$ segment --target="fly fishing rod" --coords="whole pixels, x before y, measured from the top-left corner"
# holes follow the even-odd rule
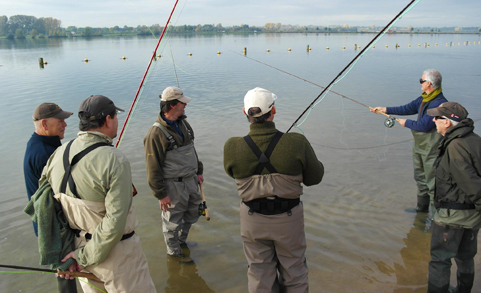
[[[15,269],[21,270],[34,271],[50,273],[64,274],[63,275],[67,274],[71,276],[78,277],[82,277],[90,279],[98,282],[102,282],[98,277],[91,273],[79,272],[73,272],[57,270],[46,269],[30,267],[21,266],[9,265],[0,264],[0,267]]]
[[[410,9],[413,3],[421,1],[419,0],[412,0],[409,4],[394,17],[375,37],[363,48],[359,54],[355,56],[345,68],[339,72],[339,73],[324,89],[312,102],[301,114],[293,123],[286,132],[287,134],[291,130],[304,115],[316,102],[336,81],[346,70],[350,68],[352,64],[356,62],[364,53],[364,52],[370,48],[371,44],[377,40],[379,36],[383,35],[388,29]],[[393,120],[391,118],[389,125],[394,126]]]
[[[126,118],[121,130],[117,141],[115,147],[118,147],[122,139],[126,126],[129,122],[130,116],[133,111],[135,105],[139,94],[143,86],[143,84],[148,73],[153,60],[155,59],[157,51],[158,48],[170,21],[171,18],[174,12],[179,0],[176,0],[176,1],[172,10],[159,38],[152,56],[138,88],[132,103]]]

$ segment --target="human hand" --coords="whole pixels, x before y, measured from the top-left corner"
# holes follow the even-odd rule
[[[171,206],[172,202],[168,196],[165,197],[159,200],[160,208],[162,211],[166,212],[168,211],[170,206]]]
[[[370,106],[370,111],[374,113],[386,113],[387,110],[386,107],[379,107],[371,108]]]
[[[204,178],[202,174],[198,175],[197,174],[199,184],[202,184],[204,182]]]
[[[83,267],[79,265],[77,261],[73,261],[75,262],[68,268],[68,272],[78,272],[84,269],[83,268]],[[74,253],[74,251],[72,251],[64,257],[61,261],[61,262],[65,262],[69,259],[71,258],[75,260]],[[61,278],[70,279],[71,281],[75,277],[68,274],[61,274],[57,273],[57,276]]]
[[[407,119],[397,119],[399,123],[401,126],[405,127],[405,124]]]

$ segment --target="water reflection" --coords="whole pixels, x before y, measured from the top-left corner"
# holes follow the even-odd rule
[[[171,257],[166,257],[167,269],[169,276],[166,283],[165,292],[169,293],[186,292],[200,292],[204,293],[214,292],[199,275],[195,261],[191,264],[181,264],[175,259]],[[182,251],[185,255],[190,257],[190,248],[183,248]]]
[[[429,216],[425,213],[417,213],[412,227],[405,238],[403,240],[406,246],[400,250],[400,254],[403,260],[403,264],[394,263],[394,267],[393,272],[396,276],[397,282],[397,288],[392,291],[397,293],[406,292],[426,292],[428,279],[428,264],[430,260],[430,243],[432,230],[431,228]]]

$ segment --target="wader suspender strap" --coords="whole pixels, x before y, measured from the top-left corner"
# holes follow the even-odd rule
[[[167,132],[167,131],[160,123],[156,122],[152,125],[161,129],[162,131],[166,136],[169,141],[172,145],[173,149],[176,149],[177,147],[177,142],[176,144],[175,140],[172,135]],[[190,132],[189,133],[190,135]]]
[[[191,133],[191,132],[187,126],[184,127],[186,128],[188,133],[191,140],[193,141],[194,139]],[[184,124],[184,120],[181,120],[181,123]]]
[[[255,154],[259,160],[259,164],[256,169],[254,174],[259,176],[265,167],[271,173],[277,173],[277,171],[272,165],[269,160],[270,157],[275,147],[283,134],[282,132],[278,131],[274,136],[267,148],[264,154],[261,151],[249,135],[245,136],[244,135],[244,139],[249,146]]]
[[[66,193],[67,182],[68,182],[70,189],[74,196],[80,199],[77,192],[75,183],[71,175],[71,171],[72,167],[86,155],[90,152],[99,147],[104,146],[112,146],[107,143],[97,143],[88,147],[79,153],[74,156],[71,163],[69,161],[69,154],[71,145],[74,140],[71,140],[68,144],[64,152],[63,161],[65,172],[61,185],[60,190],[61,193]]]

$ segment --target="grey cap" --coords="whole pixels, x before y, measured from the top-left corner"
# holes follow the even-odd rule
[[[112,113],[114,110],[124,112],[124,110],[116,107],[112,100],[102,95],[93,95],[86,99],[80,104],[78,114],[80,119],[83,120],[87,119],[91,121],[98,120]]]
[[[43,103],[38,106],[35,109],[32,117],[34,121],[37,121],[42,119],[51,118],[66,119],[70,117],[70,116],[74,114],[72,112],[64,111],[56,104],[54,103]]]
[[[427,114],[430,116],[444,116],[454,121],[458,122],[463,120],[466,119],[469,113],[468,112],[463,106],[458,103],[454,102],[444,102],[446,103],[442,103],[439,107],[430,109],[427,110]]]

